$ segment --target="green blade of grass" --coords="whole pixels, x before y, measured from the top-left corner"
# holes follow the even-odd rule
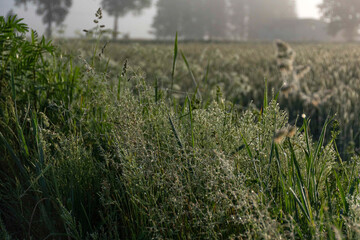
[[[304,186],[304,180],[302,176],[299,164],[296,158],[296,156],[293,149],[291,142],[290,145],[291,157],[293,164],[294,164],[297,176],[297,177],[299,180],[302,186],[303,184]]]
[[[39,128],[37,118],[35,113],[32,113],[32,119],[31,117],[32,123],[32,125],[34,133],[35,142],[36,144],[39,157],[39,161],[42,166],[44,163],[44,153],[41,140],[40,141]]]
[[[186,58],[186,57],[182,51],[181,50],[181,54],[186,66],[188,70],[192,80],[194,84],[196,89],[199,89],[199,87],[194,75]],[[197,92],[201,101],[202,97],[200,91],[198,90]]]
[[[35,179],[31,180],[31,184],[29,186],[19,197],[20,198],[24,197],[29,190],[35,185],[33,184],[37,184],[40,178],[43,178],[45,173],[53,166],[50,164],[46,166]]]
[[[300,200],[299,199],[297,195],[294,190],[291,187],[289,188],[295,199],[304,215],[306,216],[309,221],[311,221],[310,217],[307,211]]]
[[[307,150],[306,154],[309,156],[309,160],[310,159],[312,152],[310,146],[310,144],[308,132],[308,124],[309,124],[307,119],[305,117],[302,128],[303,129],[305,134],[305,138]]]
[[[247,151],[250,158],[251,159],[253,159],[253,155],[249,146],[247,142],[242,133],[240,133],[241,136],[245,145],[245,147]]]
[[[274,141],[272,141],[271,150],[269,155],[268,168],[268,175],[270,175],[271,167],[272,160],[273,156],[274,148]]]
[[[28,148],[23,131],[20,125],[17,110],[16,95],[15,82],[14,71],[12,65],[11,68],[11,82],[12,98],[13,98],[16,124],[16,126],[18,133],[19,136],[18,136],[21,141],[21,147],[24,152],[26,157],[29,157],[29,152]]]
[[[176,66],[176,62],[178,53],[178,32],[176,32],[176,35],[174,45],[174,54],[172,67],[171,80],[171,91],[173,90],[174,78],[175,70]]]
[[[326,185],[327,201],[328,203],[329,213],[332,214],[332,208],[333,210],[332,206],[331,195],[330,189],[327,178],[325,184]]]
[[[15,152],[8,142],[6,140],[2,133],[0,131],[0,140],[2,144],[3,145],[4,145],[6,149],[8,149],[9,152],[16,165],[17,165],[20,171],[23,175],[26,175],[26,171],[20,159],[16,156]]]
[[[264,98],[263,107],[263,111],[265,111],[265,110],[268,106],[268,83],[267,79],[265,79],[265,83]]]
[[[155,84],[154,89],[155,87],[154,91],[155,89],[155,104],[158,100],[158,80],[159,79],[155,78]]]
[[[314,162],[317,158],[319,154],[324,141],[327,127],[331,120],[332,119],[328,119],[326,120],[321,132],[320,137],[317,144],[314,155],[313,156],[313,160]]]
[[[210,68],[210,60],[208,60],[206,71],[204,79],[204,84],[206,85],[208,82],[208,76]]]
[[[340,197],[342,205],[343,205],[344,211],[346,214],[348,211],[348,204],[347,202],[345,193],[340,181],[340,179],[337,174],[335,170],[334,173],[336,179],[336,183],[339,190]]]
[[[195,144],[193,124],[192,108],[191,100],[189,99],[188,99],[189,115],[190,124],[191,138],[192,147],[195,148]]]
[[[295,168],[296,172],[294,181],[300,193],[301,199],[301,201],[298,197],[294,190],[291,187],[290,189],[295,198],[296,202],[297,202],[301,209],[307,217],[310,222],[312,222],[313,216],[310,204],[310,200],[308,196],[305,192],[304,180],[301,173],[300,166],[296,158],[296,156],[292,145],[290,141],[291,140],[288,140],[290,148],[291,156],[292,163]]]
[[[175,125],[174,125],[172,120],[169,114],[168,117],[173,133],[175,137],[180,148],[181,149],[183,149],[183,145],[176,130]]]

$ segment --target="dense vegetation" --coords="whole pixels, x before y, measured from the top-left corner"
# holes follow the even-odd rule
[[[104,48],[100,42],[92,43],[91,55],[84,50],[83,55],[67,55],[33,33],[30,41],[24,40],[23,33],[27,32],[27,27],[14,17],[7,19],[0,17],[0,153],[0,239],[234,239],[238,238],[269,239],[291,238],[296,239],[359,239],[359,158],[354,152],[342,161],[336,143],[339,136],[338,122],[322,108],[333,106],[332,111],[342,111],[336,116],[344,133],[350,129],[356,135],[359,111],[354,101],[358,100],[358,79],[354,46],[295,46],[299,61],[311,61],[312,75],[303,78],[302,91],[316,91],[343,83],[347,88],[333,88],[338,95],[321,104],[314,116],[324,117],[324,121],[313,121],[323,125],[314,140],[310,133],[308,117],[298,119],[296,123],[288,118],[304,110],[297,93],[284,100],[281,77],[272,48],[268,45],[223,46],[219,45],[181,45],[182,52],[163,46],[118,46],[111,44]],[[70,48],[90,49],[85,43],[77,47],[73,41]],[[304,49],[311,49],[312,54],[305,55]],[[347,113],[351,122],[343,122]]]
[[[263,103],[264,79],[268,82],[270,90],[274,88],[275,92],[268,92],[274,95],[280,90],[283,83],[282,73],[277,65],[276,52],[276,46],[271,43],[245,43],[241,44],[229,43],[181,43],[181,48],[186,58],[196,82],[195,84],[179,51],[176,73],[172,81],[172,76],[173,47],[168,44],[125,44],[109,43],[105,52],[109,60],[107,74],[113,77],[119,75],[119,69],[127,59],[131,66],[128,70],[129,77],[140,73],[151,86],[157,81],[159,88],[165,91],[169,91],[173,80],[172,96],[183,102],[187,94],[195,91],[198,83],[198,91],[201,93],[204,105],[213,99],[220,93],[230,102],[236,104],[235,108],[245,109],[255,107],[260,111]],[[299,85],[300,94],[280,95],[278,101],[282,109],[287,110],[292,123],[304,113],[311,119],[311,132],[317,139],[319,135],[327,117],[335,115],[341,130],[337,139],[338,149],[344,159],[349,159],[355,152],[360,153],[360,106],[356,103],[360,102],[360,71],[359,67],[360,49],[357,44],[292,44],[296,55],[294,62],[294,69],[303,66],[310,66],[310,71],[301,78]],[[85,41],[70,41],[62,45],[66,51],[85,57],[92,54],[91,48],[93,44]]]

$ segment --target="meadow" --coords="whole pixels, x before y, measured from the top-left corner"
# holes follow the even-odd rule
[[[107,67],[108,72],[112,77],[118,75],[120,66],[127,60],[131,67],[129,75],[133,74],[131,71],[141,75],[152,87],[156,81],[159,88],[167,92],[171,91],[174,97],[183,102],[187,95],[198,90],[202,95],[205,104],[215,98],[219,90],[229,104],[236,104],[235,108],[242,110],[253,108],[260,110],[262,106],[265,81],[268,81],[269,94],[276,95],[281,89],[283,82],[282,72],[277,65],[276,48],[275,43],[182,43],[180,47],[190,67],[188,68],[179,51],[176,73],[172,79],[171,65],[173,61],[173,44],[115,43],[109,42],[105,51],[109,61]],[[318,137],[327,116],[335,116],[341,130],[337,142],[339,152],[343,158],[348,159],[355,153],[359,154],[360,150],[360,111],[358,103],[360,99],[360,72],[359,68],[360,60],[360,48],[358,44],[326,43],[296,43],[290,45],[296,54],[293,65],[297,67],[306,66],[311,70],[300,79],[298,94],[280,94],[278,101],[282,109],[287,110],[293,124],[300,115],[305,114],[311,118],[311,128],[312,134]],[[70,41],[64,44],[64,50],[79,56],[91,56],[91,43],[84,41]]]
[[[351,44],[221,43],[183,43],[175,38],[172,44],[151,44],[104,42],[100,36],[92,40],[58,40],[53,44],[33,33],[27,41],[22,34],[28,31],[27,26],[15,18],[0,18],[0,153],[0,239],[358,239],[360,234],[360,202],[359,191],[360,73],[359,66],[360,46]]]

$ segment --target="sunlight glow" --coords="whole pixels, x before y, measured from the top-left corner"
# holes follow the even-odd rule
[[[320,14],[318,9],[317,7],[320,3],[321,5],[322,0],[297,0],[296,3],[297,6],[297,10],[299,18],[320,18]]]

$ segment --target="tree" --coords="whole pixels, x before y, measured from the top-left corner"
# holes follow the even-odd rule
[[[175,32],[178,31],[180,36],[190,39],[222,39],[231,36],[236,39],[247,39],[248,36],[253,39],[259,38],[259,31],[263,31],[266,25],[275,20],[296,18],[295,4],[293,0],[159,0],[157,4],[157,14],[154,19],[153,27],[155,30],[155,34],[158,38],[169,37],[173,37]]]
[[[45,33],[47,37],[51,37],[52,35],[52,30],[54,22],[57,26],[61,24],[65,19],[67,15],[72,4],[72,0],[19,0],[15,0],[15,4],[18,6],[22,4],[32,3],[38,6],[37,7],[36,13],[39,15],[43,15],[43,19],[42,17],[43,22],[47,25]]]
[[[356,35],[357,35],[360,28],[360,0],[323,0],[323,3],[318,6],[322,14],[323,19],[329,22],[328,29],[329,33],[334,36],[342,31],[345,38],[349,41],[353,40]]]
[[[142,9],[150,6],[151,4],[151,0],[102,0],[102,6],[103,8],[109,15],[114,16],[114,25],[113,38],[116,39],[118,34],[118,19],[123,16],[130,12],[140,13]]]
[[[186,2],[182,0],[159,0],[157,3],[157,13],[154,18],[152,26],[154,29],[154,35],[158,38],[168,38],[172,39],[177,31],[181,34],[183,27],[183,20],[184,14],[186,10]]]
[[[226,35],[227,27],[227,15],[226,0],[159,0],[157,4],[157,14],[154,19],[153,25],[152,25],[155,30],[154,34],[158,38],[172,38],[175,34],[177,30],[180,36],[189,39],[204,39],[205,37],[212,38],[222,38]]]

